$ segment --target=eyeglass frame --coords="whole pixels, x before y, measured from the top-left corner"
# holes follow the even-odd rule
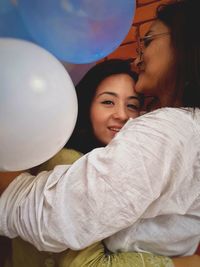
[[[149,35],[147,35],[143,37],[137,38],[137,44],[138,46],[136,50],[137,56],[139,56],[139,60],[142,60],[143,52],[144,54],[143,49],[141,44],[145,42],[147,40],[152,40],[157,37],[160,37],[161,36],[170,34],[170,32],[163,32],[165,33],[160,33]]]

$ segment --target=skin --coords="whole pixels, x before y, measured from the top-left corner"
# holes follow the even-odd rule
[[[180,98],[176,95],[174,82],[174,71],[175,65],[173,49],[171,42],[170,34],[166,34],[152,38],[150,42],[146,43],[148,44],[143,50],[143,55],[141,61],[138,56],[135,61],[135,63],[138,68],[140,73],[138,81],[135,88],[136,92],[141,92],[147,95],[152,95],[157,97],[160,101],[159,105],[160,107],[171,106],[180,106],[181,104]],[[169,28],[159,20],[155,20],[150,27],[148,33],[147,31],[146,36],[163,33],[170,32]]]
[[[200,266],[200,256],[198,255],[194,255],[192,256],[188,256],[184,257],[174,258],[172,260],[175,267],[196,267]]]
[[[17,172],[0,172],[0,196],[3,192],[12,181],[19,175],[25,171],[19,171]]]
[[[115,74],[108,77],[101,82],[97,88],[91,107],[90,114],[91,118],[91,122],[93,129],[94,134],[99,141],[104,145],[108,144],[119,131],[127,121],[130,118],[134,118],[139,116],[139,112],[140,104],[138,99],[137,94],[134,90],[135,86],[135,83],[131,77],[127,74]]]

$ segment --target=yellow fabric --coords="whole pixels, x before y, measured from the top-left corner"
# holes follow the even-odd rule
[[[101,242],[94,244],[87,248],[81,251],[77,251],[67,250],[61,253],[54,253],[42,252],[38,251],[35,247],[30,244],[19,238],[12,239],[12,259],[9,259],[4,267],[94,267],[155,267],[172,267],[174,266],[170,258],[158,256],[153,255],[149,253],[132,253],[134,252],[112,254],[106,255],[104,248]],[[62,149],[58,154],[48,161],[39,166],[34,172],[39,172],[43,170],[50,170],[54,168],[54,166],[61,164],[71,164],[83,155],[75,150],[67,149]]]
[[[101,243],[97,243],[81,251],[74,251],[68,250],[70,251],[61,254],[59,260],[59,267],[117,267],[172,267],[173,265],[172,260],[166,257],[156,256],[149,253],[136,253],[130,252],[105,255],[103,246]]]
[[[13,239],[13,258],[12,263],[7,263],[6,267],[145,267],[172,267],[174,266],[170,258],[160,256],[156,256],[152,254],[148,253],[135,253],[131,252],[106,255],[104,251],[104,247],[100,242],[92,245],[89,247],[81,251],[77,251],[67,250],[61,253],[55,254],[57,253],[40,252],[34,247],[30,244],[24,241],[19,238]]]
[[[78,158],[80,158],[83,154],[77,151],[76,150],[63,148],[60,152],[59,152],[53,157],[49,160],[42,164],[37,167],[36,166],[37,173],[38,173],[45,170],[47,171],[51,170],[57,165],[71,164],[75,162]]]

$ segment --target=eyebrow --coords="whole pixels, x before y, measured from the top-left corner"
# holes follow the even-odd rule
[[[118,96],[116,93],[108,91],[104,91],[106,92],[103,92],[97,95],[97,98],[105,94],[111,95],[115,97],[119,97]],[[128,99],[137,99],[139,102],[139,96],[129,96]]]

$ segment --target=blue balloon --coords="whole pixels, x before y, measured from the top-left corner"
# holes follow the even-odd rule
[[[135,9],[135,0],[41,0],[18,0],[18,9],[26,26],[37,43],[51,52],[59,59],[65,61],[78,64],[94,62],[106,56],[115,50],[121,43],[127,34],[131,26]]]
[[[20,16],[16,7],[16,0],[0,0],[0,37],[10,37],[28,40],[32,42],[32,38],[25,26],[21,17]]]

